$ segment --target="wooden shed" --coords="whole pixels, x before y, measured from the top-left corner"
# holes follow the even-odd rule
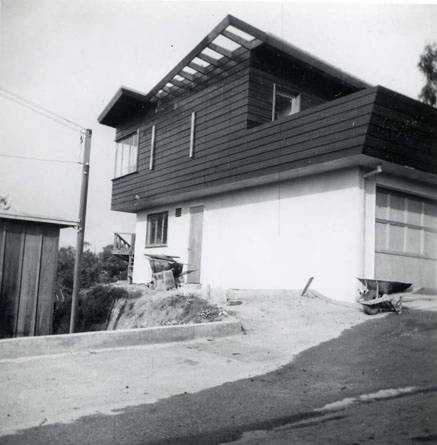
[[[0,213],[0,338],[20,336],[47,335],[51,333],[52,327],[53,307],[60,228],[75,226],[76,222],[52,219],[41,217]]]

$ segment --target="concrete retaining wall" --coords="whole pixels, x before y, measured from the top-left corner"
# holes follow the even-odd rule
[[[0,340],[0,360],[41,355],[49,355],[90,350],[151,344],[191,340],[202,337],[217,337],[237,334],[241,333],[241,323],[237,320],[196,324],[169,326],[161,326],[149,328],[81,333],[46,336],[26,337]]]

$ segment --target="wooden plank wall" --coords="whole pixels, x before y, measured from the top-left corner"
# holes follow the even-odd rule
[[[16,336],[37,335],[51,334],[54,289],[56,272],[59,234],[59,226],[29,222],[20,222],[8,220],[0,220],[0,338]]]
[[[374,106],[365,146],[364,153],[388,161],[416,168],[422,171],[437,173],[437,111],[428,106],[402,95],[397,94],[383,87],[378,87]]]
[[[166,197],[176,193],[194,190],[277,172],[319,161],[336,159],[349,154],[358,154],[362,148],[368,125],[375,95],[375,89],[368,89],[306,110],[284,119],[266,123],[252,129],[220,130],[211,136],[202,137],[196,133],[196,162],[190,162],[188,156],[188,140],[182,153],[165,153],[166,159],[165,166],[157,162],[155,171],[150,173],[144,169],[148,161],[147,153],[142,149],[141,153],[145,158],[141,161],[143,166],[136,182],[115,181],[113,191],[113,210],[134,211],[142,206],[146,207],[149,200]],[[140,199],[135,199],[136,193]]]
[[[114,180],[113,187],[112,208],[117,211],[122,207],[125,211],[128,200],[128,207],[132,209],[134,204],[134,196],[172,173],[176,167],[188,171],[202,165],[205,151],[215,140],[232,135],[239,135],[247,129],[247,122],[249,59],[249,52],[245,51],[239,56],[237,64],[225,71],[221,67],[209,74],[209,80],[198,89],[162,105],[157,113],[153,110],[142,116],[138,116],[137,120],[117,129],[116,139],[121,138],[140,128],[138,167],[139,172]],[[194,149],[194,156],[189,158],[191,114],[194,110],[196,114],[196,125]],[[154,163],[154,169],[149,171],[151,130],[154,124],[156,128]]]
[[[263,46],[251,53],[250,65],[248,123],[249,128],[271,121],[272,113],[273,83],[279,88],[288,92],[299,92],[301,96],[301,111],[305,110],[315,106],[351,93],[357,90],[329,79],[297,63],[282,57],[274,57],[270,51],[266,51]]]

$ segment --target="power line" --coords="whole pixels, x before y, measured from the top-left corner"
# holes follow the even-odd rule
[[[74,131],[83,131],[85,127],[70,120],[54,112],[24,98],[0,86],[0,93],[3,97],[31,110],[68,128]]]
[[[12,155],[1,153],[0,154],[1,157],[14,158],[24,159],[29,160],[34,160],[46,162],[68,163],[71,164],[82,164],[82,163],[78,161],[64,160],[54,159],[42,158],[27,156],[16,155]]]

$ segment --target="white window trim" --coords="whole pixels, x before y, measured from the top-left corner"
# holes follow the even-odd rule
[[[271,117],[272,121],[275,121],[276,111],[276,98],[278,94],[286,97],[290,97],[295,100],[294,104],[297,109],[296,111],[293,111],[293,102],[292,104],[290,112],[287,116],[290,116],[297,113],[301,111],[301,93],[295,93],[297,94],[289,93],[291,94],[278,92],[277,84],[273,82],[273,89],[272,108],[272,112]]]
[[[147,215],[146,224],[146,239],[145,248],[166,247],[168,244],[168,231],[169,215],[169,211],[167,210],[165,211],[152,213]],[[157,215],[165,215],[166,217],[167,223],[165,227],[166,229],[166,242],[164,243],[158,243],[154,244],[150,243],[150,222],[149,218]],[[162,230],[160,235],[161,237],[161,241],[163,241],[164,236],[164,224],[162,224]]]
[[[116,146],[114,165],[114,173],[113,178],[116,179],[129,175],[138,171],[139,144],[139,129],[135,130],[137,131],[132,132],[127,135],[122,137],[115,140]],[[128,171],[117,175],[117,169],[119,158],[119,144],[135,134],[137,138],[136,143],[137,141],[136,150],[136,155],[134,164],[130,164],[131,157],[130,150],[128,156]],[[123,161],[125,154],[122,149],[121,158],[121,165],[123,165]],[[133,168],[130,166],[133,165]]]
[[[154,161],[155,147],[156,127],[154,124],[152,127],[151,137],[150,148],[150,155],[149,170],[153,170],[154,168]]]
[[[191,121],[190,136],[189,155],[190,158],[193,158],[194,154],[194,145],[195,129],[196,117],[196,113],[194,110],[191,114]]]

